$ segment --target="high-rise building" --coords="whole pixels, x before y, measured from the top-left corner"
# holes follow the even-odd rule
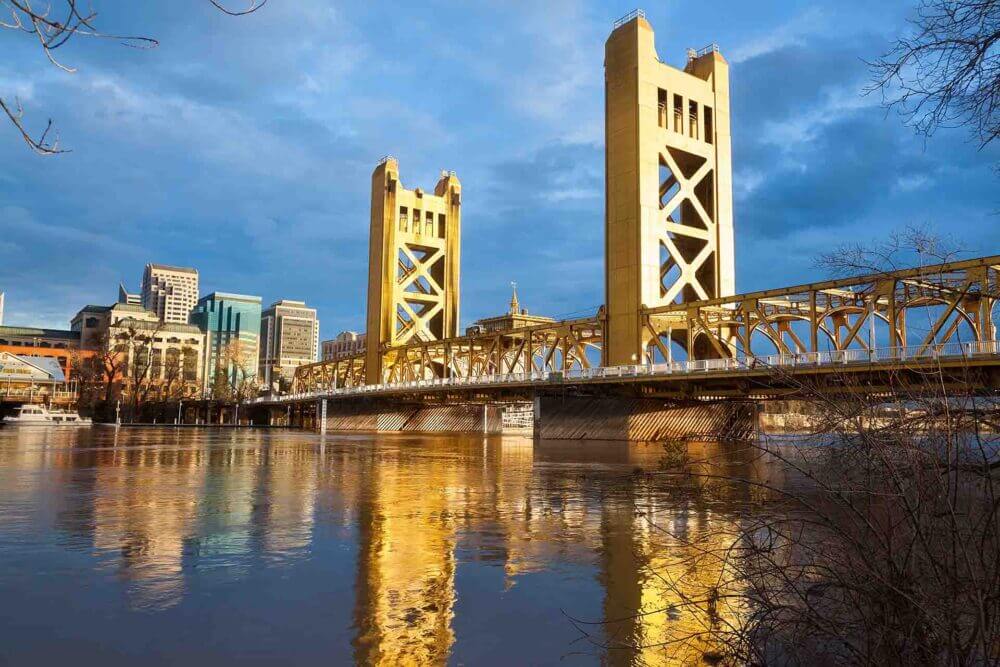
[[[4,324],[3,323],[4,303],[5,297],[5,293],[0,291],[0,325]]]
[[[206,334],[205,366],[203,374],[205,390],[209,390],[215,386],[218,373],[224,373],[229,386],[237,387],[252,379],[257,377],[259,360],[259,336],[261,328],[261,297],[219,292],[214,292],[199,299],[191,317],[191,323],[199,327]]]
[[[321,346],[321,360],[328,361],[351,356],[363,354],[365,352],[366,334],[349,331],[344,331],[339,334],[333,339],[322,341]]]
[[[307,307],[303,301],[279,300],[262,313],[260,331],[260,360],[258,377],[264,386],[271,388],[277,385],[290,383],[298,366],[315,362],[317,358],[319,342],[319,323],[315,309]]]
[[[160,321],[187,324],[192,311],[197,303],[199,294],[198,273],[197,269],[156,264],[147,264],[142,278],[141,304],[144,308],[157,314]]]

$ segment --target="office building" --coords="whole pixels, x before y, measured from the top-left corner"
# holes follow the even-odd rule
[[[307,307],[303,301],[279,300],[262,313],[260,332],[260,360],[258,376],[263,386],[270,388],[277,386],[288,386],[293,378],[295,369],[301,365],[317,361],[319,338],[319,324],[315,309]]]
[[[196,269],[155,264],[147,264],[143,274],[141,294],[141,305],[147,310],[154,312],[160,321],[187,324],[191,313],[198,301],[199,289],[199,277]]]
[[[3,325],[4,308],[5,294],[4,292],[0,292],[0,325]]]
[[[211,390],[215,385],[218,373],[224,373],[229,387],[237,387],[256,379],[259,362],[259,336],[261,328],[261,297],[219,292],[214,292],[199,299],[191,317],[191,324],[197,326],[206,335],[204,360],[203,379],[205,390]]]
[[[204,362],[204,335],[198,327],[187,323],[161,321],[155,312],[133,305],[117,303],[110,306],[89,305],[80,310],[71,322],[71,329],[79,334],[81,349],[101,353],[112,350],[125,357],[120,376],[123,387],[128,391],[137,377],[149,380],[154,395],[170,398],[184,397],[201,393]]]
[[[344,331],[339,334],[333,339],[323,341],[321,345],[321,360],[328,361],[363,354],[365,350],[366,335],[351,331]]]

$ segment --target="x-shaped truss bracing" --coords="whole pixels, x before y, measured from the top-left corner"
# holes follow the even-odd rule
[[[670,358],[670,340],[682,342],[689,359],[744,357],[765,354],[799,354],[902,347],[913,348],[916,356],[931,355],[944,344],[995,341],[997,333],[997,306],[1000,295],[1000,257],[990,257],[717,299],[645,309],[645,325],[652,339],[648,353],[651,358]]]

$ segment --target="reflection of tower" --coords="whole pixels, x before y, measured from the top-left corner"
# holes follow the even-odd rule
[[[623,665],[700,664],[707,653],[719,651],[713,640],[714,633],[738,623],[738,610],[727,597],[734,592],[733,574],[726,565],[726,555],[737,540],[737,531],[731,520],[717,515],[707,507],[694,507],[672,501],[669,507],[657,508],[655,498],[638,499],[639,516],[631,504],[624,506],[606,503],[603,509],[603,583],[605,587],[605,618],[610,663]]]
[[[366,374],[369,385],[382,382],[382,356],[385,348],[403,344],[413,340],[437,340],[456,336],[458,332],[459,309],[460,229],[461,186],[454,172],[444,172],[431,195],[419,189],[407,190],[400,183],[398,163],[395,158],[387,157],[376,168],[372,177],[371,224],[370,231]]]
[[[728,63],[714,47],[690,53],[685,69],[679,70],[662,63],[656,53],[653,30],[640,12],[617,25],[606,43],[606,288],[607,320],[605,365],[630,364],[642,356],[651,336],[644,326],[642,308],[733,294],[734,275]]]
[[[443,664],[447,660],[454,637],[451,624],[455,599],[454,581],[455,569],[455,529],[450,510],[453,505],[450,495],[456,484],[453,467],[447,463],[442,476],[433,464],[410,459],[395,466],[390,461],[381,460],[371,469],[373,498],[361,500],[358,517],[360,543],[355,618],[358,633],[354,640],[356,663],[369,665]]]

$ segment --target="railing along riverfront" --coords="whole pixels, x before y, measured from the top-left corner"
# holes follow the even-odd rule
[[[932,361],[938,359],[977,359],[1000,356],[1000,340],[980,342],[954,342],[928,345],[768,355],[633,365],[599,367],[561,371],[537,371],[467,377],[435,378],[412,381],[325,389],[273,397],[260,397],[250,400],[249,403],[293,402],[339,396],[352,396],[444,387],[484,387],[501,385],[548,384],[616,378],[654,377],[762,370],[773,368],[827,367],[834,366],[883,364]]]

